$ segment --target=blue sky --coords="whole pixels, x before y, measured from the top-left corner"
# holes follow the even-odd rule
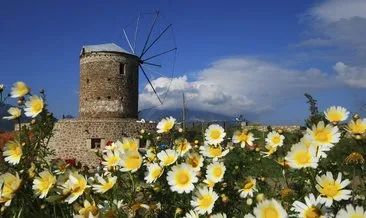
[[[170,92],[162,109],[174,108],[177,104],[177,97],[183,91],[187,93],[187,107],[230,115],[243,114],[258,122],[278,124],[283,123],[290,124],[302,122],[308,113],[303,93],[308,92],[318,99],[321,109],[334,105],[343,105],[353,112],[366,113],[366,64],[363,60],[366,56],[366,42],[361,36],[366,34],[366,1],[356,0],[344,2],[339,0],[327,1],[214,1],[111,1],[107,3],[99,1],[35,1],[3,1],[0,8],[0,82],[10,86],[14,81],[22,80],[26,82],[34,89],[46,88],[50,108],[58,116],[69,114],[77,116],[78,104],[79,69],[79,53],[82,45],[113,42],[127,48],[122,33],[122,27],[134,21],[139,13],[159,10],[164,17],[174,25],[174,34],[178,49],[176,62],[175,75]],[[146,81],[141,80],[140,108],[146,108],[158,103],[156,99],[151,100],[151,90],[144,88]],[[154,77],[154,84],[158,87],[167,87],[167,81],[161,78]]]

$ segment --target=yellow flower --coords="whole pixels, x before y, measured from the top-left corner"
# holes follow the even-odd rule
[[[331,124],[325,125],[323,121],[320,121],[317,125],[313,125],[311,130],[307,128],[307,133],[315,143],[319,144],[321,146],[332,148],[334,145],[334,143],[338,143],[340,139],[340,134],[338,130],[339,130],[337,126],[333,127]]]
[[[202,215],[206,213],[209,214],[211,214],[216,200],[218,199],[218,196],[216,192],[214,192],[212,188],[205,187],[201,187],[195,192],[192,200],[191,201],[191,205],[198,214],[202,214]]]
[[[178,152],[180,156],[182,156],[193,147],[191,145],[186,139],[182,138],[181,138],[176,140],[175,140],[174,144],[176,145],[176,149]]]
[[[101,163],[104,165],[109,169],[117,166],[121,166],[122,162],[121,159],[120,154],[117,150],[113,152],[109,150],[108,150],[104,156],[103,154],[103,160],[105,160]]]
[[[204,161],[203,157],[196,153],[189,153],[187,157],[186,156],[186,160],[185,162],[191,166],[194,171],[200,171],[200,169],[203,165],[203,159]]]
[[[253,197],[253,193],[258,191],[256,187],[256,180],[251,177],[249,177],[244,183],[243,188],[241,189],[239,189],[240,195],[241,198],[245,198],[249,196],[252,197]]]
[[[271,155],[277,151],[277,147],[275,146],[266,145],[265,147],[267,150],[268,151],[263,151],[260,153],[264,156],[262,157],[267,157]]]
[[[121,158],[122,166],[122,167],[121,171],[124,172],[128,171],[135,172],[141,167],[143,159],[142,158],[142,157],[138,151],[128,151],[124,153]]]
[[[347,126],[348,131],[352,133],[353,134],[360,134],[360,135],[365,133],[366,131],[366,118],[362,118],[364,119],[357,119],[356,121],[352,120],[348,123],[348,128]]]
[[[358,164],[363,164],[365,160],[364,159],[362,154],[357,152],[353,152],[347,156],[345,160],[346,164],[353,164],[351,163]]]
[[[326,210],[324,206],[321,202],[321,198],[319,195],[316,199],[313,194],[309,194],[311,195],[305,197],[305,203],[299,201],[295,201],[291,210],[292,210],[298,213],[298,217],[305,218],[325,218],[326,216]]]
[[[83,194],[85,189],[88,187],[87,184],[87,180],[81,175],[76,172],[74,172],[69,174],[68,179],[62,186],[63,192],[64,195],[68,195],[68,197],[64,200],[70,204],[74,202],[77,198]]]
[[[115,176],[108,176],[108,182],[103,178],[99,176],[98,175],[97,179],[99,183],[100,184],[94,184],[93,186],[93,190],[97,193],[104,193],[111,189],[112,189],[115,184],[117,180],[117,177]]]
[[[217,145],[223,141],[226,134],[224,130],[221,126],[216,124],[212,124],[206,129],[205,134],[205,138],[206,142],[210,145]]]
[[[206,174],[206,178],[210,181],[214,182],[215,183],[222,181],[226,170],[226,168],[223,163],[218,162],[214,162],[207,166]]]
[[[253,210],[254,216],[257,218],[286,218],[287,216],[287,214],[285,210],[277,200],[272,199],[270,200],[265,200],[261,202],[259,202],[255,208]]]
[[[245,131],[241,131],[237,130],[238,131],[235,131],[232,139],[233,143],[240,143],[242,148],[244,148],[246,144],[250,145],[251,146],[253,145],[253,141],[255,140],[253,133]]]
[[[148,171],[145,177],[146,182],[148,183],[152,183],[154,182],[161,176],[164,171],[164,170],[159,164],[155,163],[151,164],[147,167]]]
[[[9,107],[8,113],[12,116],[3,117],[3,119],[11,120],[18,119],[21,115],[21,110],[19,108],[15,107],[11,107],[10,109]]]
[[[325,111],[324,110],[325,117],[328,121],[332,122],[336,122],[337,123],[343,121],[347,119],[349,115],[349,113],[345,108],[338,106],[332,106]]]
[[[10,93],[12,98],[15,98],[22,97],[28,94],[30,91],[29,87],[23,82],[19,81],[15,83],[14,83],[12,88],[11,89],[11,93]]]
[[[202,155],[211,158],[213,158],[213,161],[217,161],[219,157],[220,158],[223,157],[229,153],[229,150],[224,150],[219,144],[218,146],[208,145],[207,144],[205,145],[200,147],[200,151]]]
[[[157,130],[158,128],[157,132],[160,133],[166,133],[170,131],[173,127],[176,120],[172,117],[167,117],[163,119],[157,124]]]
[[[351,183],[348,179],[342,181],[342,176],[340,172],[336,180],[333,178],[333,174],[330,172],[326,172],[326,175],[318,176],[316,176],[317,186],[316,184],[316,189],[320,192],[321,196],[321,203],[325,203],[326,206],[329,207],[332,205],[334,199],[336,201],[345,200],[349,199],[351,196],[351,190],[345,190],[344,188]]]
[[[283,145],[283,140],[284,142],[285,137],[277,132],[273,131],[269,133],[268,132],[267,138],[265,140],[267,144],[268,145],[272,147],[278,148],[276,147],[281,146]]]
[[[199,180],[196,176],[196,174],[191,167],[187,164],[183,163],[183,164],[176,165],[172,167],[170,171],[167,174],[167,180],[171,190],[180,193],[180,194],[184,192],[186,193],[190,193],[194,188],[193,182],[194,183],[195,183]]]
[[[19,163],[23,153],[22,151],[22,147],[19,141],[15,140],[11,141],[10,141],[5,144],[5,148],[3,154],[4,157],[5,155],[5,161],[11,164],[15,165]]]
[[[91,203],[87,200],[85,200],[84,203],[84,207],[79,210],[79,214],[82,216],[79,218],[83,217],[84,218],[95,218],[99,217],[99,210],[94,201]]]
[[[168,166],[174,164],[178,157],[178,155],[177,151],[170,149],[165,149],[167,150],[160,151],[157,155],[158,159],[160,160],[160,164],[163,166]]]
[[[128,151],[138,151],[139,147],[139,139],[132,138],[128,138],[124,137],[122,140],[122,143],[120,147],[122,151],[122,153]]]
[[[301,143],[298,143],[293,145],[285,158],[291,168],[293,168],[297,169],[309,167],[313,168],[317,168],[319,159],[316,154],[317,152],[315,148],[311,147],[307,148],[307,146]]]
[[[46,197],[49,191],[54,185],[56,183],[56,179],[47,169],[39,174],[39,177],[36,177],[34,181],[33,182],[33,187],[32,187],[38,197],[42,199],[42,198]]]
[[[29,98],[29,99],[25,104],[26,108],[24,109],[25,113],[26,116],[34,118],[35,117],[40,113],[41,113],[44,107],[44,103],[43,99],[37,96],[34,95]]]
[[[17,175],[14,175],[10,173],[7,173],[0,175],[0,189],[2,185],[2,189],[0,191],[0,203],[5,203],[5,206],[10,206],[10,204],[14,196],[16,191],[20,188],[20,185],[22,181],[19,177],[18,173],[15,174]]]

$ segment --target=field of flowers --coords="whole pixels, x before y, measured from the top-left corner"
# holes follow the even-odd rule
[[[41,90],[39,96],[31,93],[29,88],[24,82],[16,82],[11,89],[9,96],[18,99],[18,107],[9,108],[9,116],[3,117],[19,123],[20,131],[14,140],[7,141],[3,150],[4,165],[0,167],[0,205],[2,217],[186,217],[238,217],[279,218],[292,217],[315,218],[321,217],[354,218],[366,218],[366,174],[365,170],[366,140],[366,120],[340,106],[332,106],[322,113],[317,111],[316,102],[310,98],[311,116],[306,122],[308,129],[294,133],[289,133],[283,130],[260,132],[245,125],[233,130],[226,130],[214,123],[200,133],[180,128],[173,117],[164,118],[157,125],[156,132],[139,131],[139,138],[122,138],[117,141],[109,141],[103,149],[94,151],[100,158],[101,164],[95,168],[83,166],[74,160],[51,160],[53,152],[47,147],[55,120],[47,109],[45,92]],[[21,127],[20,118],[22,113],[33,118],[30,127]],[[4,101],[4,87],[0,86],[0,104]]]

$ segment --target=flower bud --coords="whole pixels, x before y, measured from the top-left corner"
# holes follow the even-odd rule
[[[256,200],[258,202],[260,202],[264,200],[265,199],[265,195],[263,193],[259,193],[258,195],[257,193]]]
[[[359,114],[354,114],[353,119],[356,120],[360,119],[360,118]]]
[[[195,140],[194,143],[197,144],[200,142],[197,140]]]
[[[283,134],[283,130],[282,129],[278,129],[277,132],[279,134]]]
[[[177,130],[181,133],[184,131],[182,130],[184,129],[180,128]]]
[[[180,208],[176,208],[175,214],[179,215],[180,214],[184,211]]]
[[[363,137],[359,134],[358,134],[353,137],[357,140],[361,140],[362,138]]]
[[[33,126],[36,122],[36,120],[34,119],[33,120],[32,118],[31,123]]]
[[[24,101],[20,100],[17,101],[18,106],[22,106],[24,103]]]
[[[140,131],[141,134],[144,134],[145,132],[144,128],[143,130],[142,128]]]
[[[0,91],[1,93],[4,89],[4,84],[0,84]]]
[[[252,198],[248,198],[246,202],[246,204],[250,206],[250,204],[251,206],[253,202]]]

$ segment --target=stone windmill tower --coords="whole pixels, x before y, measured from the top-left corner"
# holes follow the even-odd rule
[[[161,104],[164,104],[158,93],[151,82],[146,71],[152,67],[162,67],[162,65],[153,63],[150,61],[163,55],[173,52],[175,57],[176,47],[152,54],[148,57],[145,57],[162,36],[171,28],[171,24],[167,25],[155,38],[155,40],[150,41],[159,13],[157,12],[143,47],[139,55],[136,54],[137,27],[136,29],[133,46],[127,36],[126,29],[123,29],[131,51],[131,53],[113,43],[95,45],[83,46],[80,55],[80,81],[79,104],[79,117],[76,119],[62,119],[55,124],[54,130],[54,134],[49,143],[50,147],[55,150],[56,158],[74,158],[85,164],[94,165],[98,164],[98,159],[94,151],[96,149],[102,149],[108,141],[120,140],[124,136],[132,137],[137,136],[141,129],[150,130],[154,130],[157,124],[138,122],[138,95],[139,71],[143,74],[154,93]],[[139,17],[137,20],[141,22]]]

